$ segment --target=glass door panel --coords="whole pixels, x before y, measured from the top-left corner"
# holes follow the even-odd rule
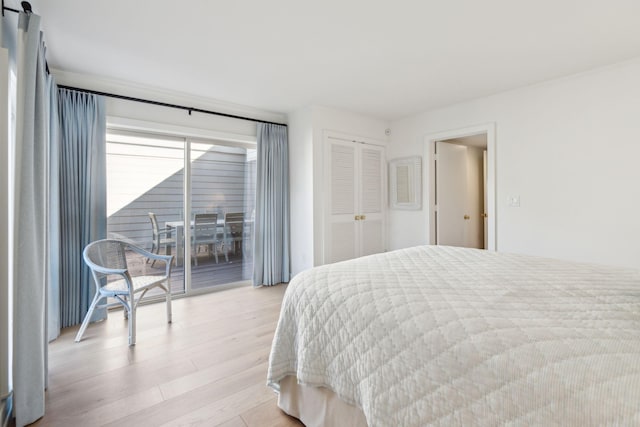
[[[125,240],[155,253],[175,255],[171,279],[172,293],[185,293],[184,256],[184,246],[181,238],[184,215],[184,158],[185,140],[181,139],[109,130],[107,134],[107,238]],[[161,274],[164,270],[164,264],[160,262],[154,263],[139,255],[132,253],[127,255],[130,268],[135,269],[134,274]],[[145,298],[151,297],[162,292],[158,290],[154,293],[149,292]]]
[[[256,149],[199,142],[189,142],[190,169],[191,231],[191,290],[198,290],[251,279],[253,268],[253,223],[255,211]]]

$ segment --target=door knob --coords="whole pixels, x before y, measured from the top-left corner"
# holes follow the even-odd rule
[[[469,220],[470,218],[470,216],[468,215],[464,215],[464,220]]]
[[[486,213],[482,213],[480,216],[483,218],[487,218],[488,216],[488,214]]]
[[[361,220],[365,220],[366,218],[366,216],[365,215],[361,215],[360,218]]]

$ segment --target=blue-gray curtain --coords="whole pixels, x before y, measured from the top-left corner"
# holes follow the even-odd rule
[[[253,281],[254,286],[271,285],[289,281],[290,274],[289,201],[289,172],[287,126],[259,123],[257,127],[257,162],[254,261],[254,268]]]
[[[49,120],[50,116],[49,85],[45,62],[45,49],[38,15],[20,13],[15,48],[12,54],[15,58],[16,88],[15,111],[14,164],[13,243],[12,247],[13,273],[12,281],[13,297],[13,365],[12,370],[14,401],[14,411],[17,427],[33,422],[44,415],[44,393],[46,384],[47,354],[46,310],[48,261],[47,250],[48,240],[47,236]]]
[[[60,232],[63,237],[60,242],[60,306],[61,328],[81,323],[92,301],[95,291],[90,271],[83,260],[82,253],[85,246],[89,243],[106,237],[106,123],[104,101],[103,97],[87,93],[64,89],[58,91],[58,101],[60,156]],[[106,309],[95,310],[92,320],[97,320],[106,317]]]

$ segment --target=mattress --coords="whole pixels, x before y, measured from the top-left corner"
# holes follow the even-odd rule
[[[326,388],[346,403],[361,409],[369,426],[484,425],[640,425],[640,271],[460,248],[421,246],[313,268],[296,276],[287,287],[270,355],[267,383],[277,391],[285,377],[294,375],[300,385]]]

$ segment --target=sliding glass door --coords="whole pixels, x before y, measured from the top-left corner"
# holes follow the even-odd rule
[[[175,255],[171,286],[173,294],[197,292],[232,283],[250,280],[253,269],[253,223],[255,207],[256,151],[252,144],[233,144],[222,141],[206,141],[110,129],[107,135],[107,237],[125,240],[156,253]],[[164,267],[134,254],[128,254],[130,265],[135,274],[156,274]]]
[[[189,140],[190,176],[190,206],[192,225],[190,256],[191,260],[191,288],[195,290],[248,280],[251,278],[253,266],[252,246],[253,238],[253,222],[255,207],[256,149]]]
[[[176,235],[166,228],[167,223],[181,220],[184,215],[184,139],[171,138],[125,132],[109,131],[107,137],[107,237],[124,240],[156,253],[172,254],[178,257],[184,257],[183,253],[176,253]],[[130,268],[135,269],[134,275],[160,273],[165,266],[160,263],[151,263],[146,259],[131,252],[127,257]],[[185,291],[184,269],[177,265],[173,270],[171,283],[172,293],[181,293]]]

